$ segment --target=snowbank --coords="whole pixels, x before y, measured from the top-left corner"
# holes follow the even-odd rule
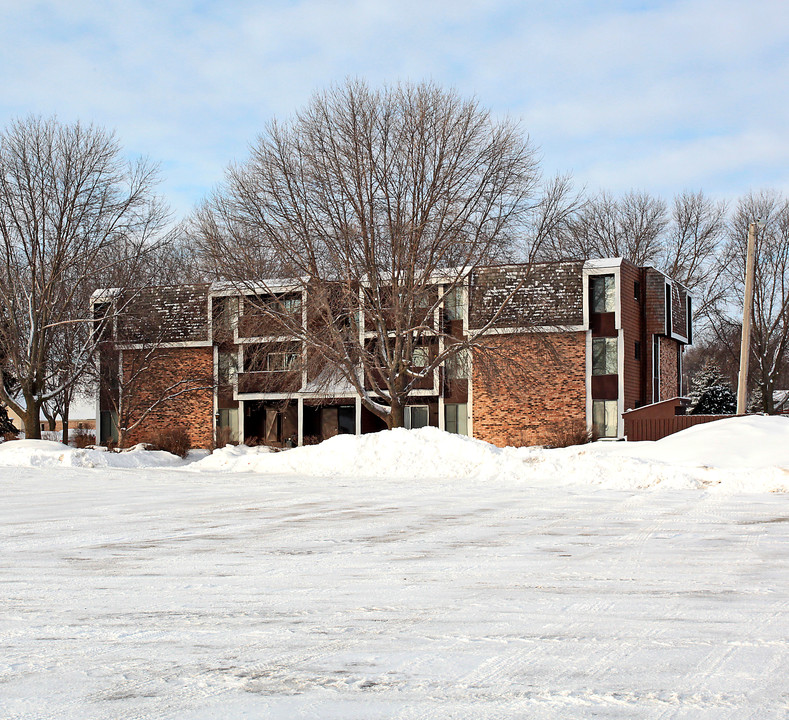
[[[208,458],[190,465],[189,470],[294,474],[330,477],[455,478],[460,480],[522,473],[525,461],[512,449],[503,450],[482,441],[447,433],[431,427],[412,431],[400,429],[358,436],[340,435],[318,444],[275,453],[261,452],[262,448],[228,447],[216,451]]]
[[[139,445],[122,452],[110,452],[102,448],[76,449],[55,441],[29,439],[11,441],[0,444],[0,465],[13,466],[53,467],[57,466],[91,468],[139,468],[170,467],[185,463],[181,458],[163,451],[149,451]]]
[[[789,492],[789,419],[783,417],[751,416],[721,420],[695,426],[655,442],[603,442],[559,450],[540,452],[539,462],[545,474],[565,474],[567,481],[593,483],[609,488],[632,489],[655,487],[704,487],[724,492]]]
[[[657,442],[605,442],[554,450],[538,448],[499,448],[481,441],[428,428],[412,431],[401,429],[360,436],[341,435],[319,444],[275,453],[268,448],[226,447],[204,457],[192,455],[186,462],[168,453],[137,448],[121,453],[110,453],[95,449],[76,450],[55,442],[28,440],[0,444],[0,465],[140,468],[173,467],[204,473],[246,473],[328,478],[394,479],[420,479],[456,482],[489,481],[551,485],[594,485],[615,489],[674,488],[708,488],[723,492],[789,492],[789,418],[753,416],[701,424]]]
[[[340,435],[321,444],[275,453],[259,448],[230,447],[215,451],[212,455],[189,466],[188,470],[302,475],[316,477],[417,478],[465,481],[527,481],[531,483],[561,485],[597,485],[612,489],[675,488],[707,488],[730,492],[765,491],[789,492],[789,420],[781,417],[754,416],[745,418],[734,418],[696,426],[657,442],[621,443],[599,443],[552,450],[537,448],[498,448],[484,442],[428,428],[412,431],[402,429],[361,436]]]

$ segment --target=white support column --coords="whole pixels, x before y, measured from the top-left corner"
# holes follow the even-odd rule
[[[361,398],[357,395],[355,399],[355,435],[361,435],[362,409],[362,405]]]
[[[438,428],[441,430],[445,430],[445,412],[444,405],[445,403],[443,395],[440,395],[438,399]]]
[[[213,362],[213,385],[214,385],[212,393],[213,397],[213,407],[212,428],[214,443],[216,443],[217,433],[217,418],[219,409],[218,406],[218,389],[219,385],[218,378],[219,354],[219,349],[217,345],[214,345],[212,354]]]
[[[300,448],[303,444],[304,435],[303,432],[304,408],[304,400],[302,396],[299,396],[297,400],[297,409],[298,419],[297,423],[298,433],[298,439],[297,443]]]

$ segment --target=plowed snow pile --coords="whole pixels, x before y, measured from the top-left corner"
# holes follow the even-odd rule
[[[687,487],[709,487],[724,491],[789,491],[789,420],[781,417],[752,416],[745,418],[733,418],[697,426],[657,442],[603,442],[563,449],[521,448],[498,448],[487,443],[429,428],[416,431],[397,430],[361,436],[338,436],[321,444],[278,453],[265,453],[243,447],[218,449],[210,456],[189,466],[189,470],[289,474],[329,477],[423,477],[431,479],[476,480],[508,479],[551,484],[594,484],[610,488]]]
[[[398,429],[360,436],[339,435],[320,444],[274,453],[259,453],[257,448],[229,447],[216,451],[210,456],[190,466],[190,470],[293,474],[330,477],[375,476],[398,478],[406,477],[484,479],[494,475],[510,474],[521,475],[524,470],[524,456],[540,451],[536,449],[501,449],[487,443],[462,436],[446,433],[435,428],[424,428],[419,430]]]
[[[15,466],[50,467],[59,466],[89,468],[135,468],[170,467],[185,463],[181,458],[164,451],[149,451],[138,445],[122,452],[109,452],[105,449],[92,448],[76,449],[55,441],[37,440],[19,440],[0,444],[0,465]]]
[[[705,487],[725,492],[789,492],[789,418],[753,416],[718,421],[699,425],[656,442],[602,442],[562,449],[524,448],[499,448],[481,441],[428,428],[412,431],[401,429],[360,436],[341,435],[317,445],[272,453],[268,448],[226,447],[202,458],[183,461],[167,453],[133,449],[119,454],[94,449],[78,450],[50,441],[17,441],[0,445],[0,465],[149,468],[181,466],[187,471],[291,475],[332,478],[423,478],[429,480],[476,481],[502,480],[535,484],[589,484],[618,489],[662,487],[685,488]]]

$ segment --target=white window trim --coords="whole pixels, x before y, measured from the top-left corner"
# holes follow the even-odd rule
[[[411,422],[412,424],[411,415],[413,408],[424,408],[427,415],[427,426],[429,426],[429,405],[407,405],[405,408],[405,423],[406,429],[412,429]]]
[[[590,326],[591,310],[589,304],[589,277],[600,275],[613,275],[615,280],[615,327],[618,339],[618,397],[617,438],[607,438],[607,441],[624,437],[624,422],[622,416],[624,409],[624,333],[621,320],[622,294],[621,269],[622,258],[611,259],[589,260],[584,263],[582,274],[583,329],[586,333],[586,418],[587,426],[591,427],[593,419],[592,404],[592,333]]]

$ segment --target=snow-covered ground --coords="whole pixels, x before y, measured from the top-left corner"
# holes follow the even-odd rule
[[[140,450],[115,454],[26,440],[0,445],[0,718],[160,718],[178,720],[217,718],[786,718],[789,705],[789,419],[748,417],[700,426],[657,443],[612,443],[561,450],[501,449],[432,430],[337,438],[319,446],[278,453],[231,448],[187,461]]]

